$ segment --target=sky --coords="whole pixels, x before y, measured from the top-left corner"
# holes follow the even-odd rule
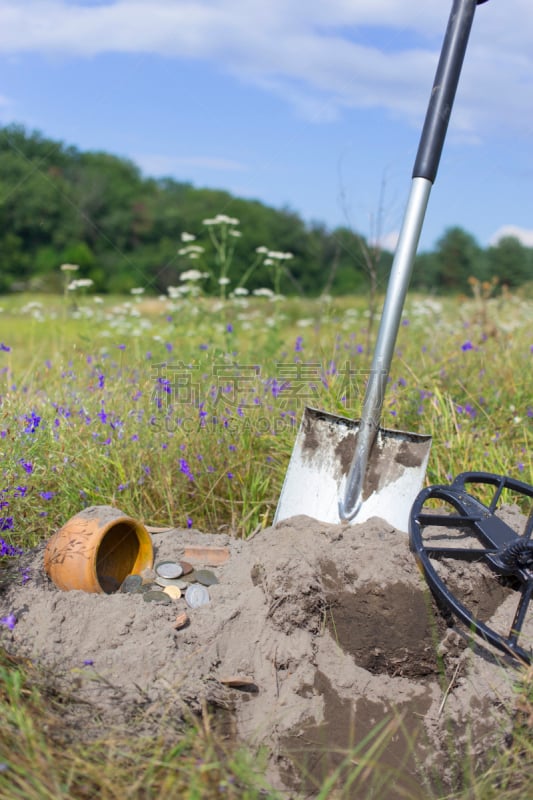
[[[133,160],[145,176],[170,177],[294,211],[309,223],[320,222],[330,229],[343,224],[393,250],[405,209],[413,165],[452,0],[131,0],[0,0],[0,125],[16,123],[83,150],[104,151]],[[477,7],[440,166],[423,226],[419,250],[432,250],[447,229],[459,225],[485,247],[511,234],[533,247],[533,2],[529,0],[489,0]],[[229,206],[218,213],[232,214]]]

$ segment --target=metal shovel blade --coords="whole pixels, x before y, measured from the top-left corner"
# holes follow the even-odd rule
[[[356,448],[359,421],[306,407],[295,442],[280,496],[274,522],[298,515],[306,515],[324,522],[335,524],[341,522],[339,514],[339,498],[343,496],[347,476]],[[407,533],[411,507],[423,486],[431,444],[431,436],[388,429],[380,427],[370,453],[365,476],[362,505],[352,523],[360,523],[373,517],[384,519],[396,529]]]

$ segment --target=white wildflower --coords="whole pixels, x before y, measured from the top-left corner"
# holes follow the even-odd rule
[[[255,249],[255,251],[256,253],[261,254],[267,254],[269,253],[269,249],[265,246],[260,246]]]
[[[64,272],[71,272],[78,271],[80,266],[73,264],[66,263],[61,265],[60,270]]]
[[[184,272],[180,274],[180,280],[185,281],[197,281],[209,276],[206,274],[208,273],[203,273],[198,270],[192,269]]]
[[[231,229],[228,234],[234,237],[241,237],[242,235],[243,234],[239,231],[234,229]]]
[[[230,279],[226,277],[220,277],[218,280],[219,285],[224,286],[230,284]]]
[[[191,242],[195,240],[196,238],[195,236],[191,234],[186,232],[182,232],[181,235],[181,241],[184,242]]]
[[[187,255],[191,257],[195,254],[194,258],[199,256],[196,255],[204,252],[204,248],[199,245],[189,245],[186,247],[178,250],[178,255]]]
[[[253,295],[257,297],[266,297],[270,298],[274,297],[274,293],[271,289],[264,287],[265,288],[260,288],[256,289],[253,291]]]
[[[241,222],[236,218],[232,218],[227,216],[223,214],[219,214],[213,218],[204,219],[201,223],[208,226],[223,224],[228,225],[237,225]]]
[[[142,295],[145,291],[146,290],[142,287],[135,287],[130,290],[130,293],[133,295]]]
[[[269,258],[279,260],[288,260],[294,257],[292,253],[288,252],[272,251],[268,251]]]
[[[93,280],[88,278],[84,279],[83,278],[79,279],[76,279],[70,282],[66,289],[69,291],[74,291],[81,288],[87,288],[93,285]]]
[[[249,294],[248,290],[244,287],[236,287],[233,293],[236,296],[245,296]]]

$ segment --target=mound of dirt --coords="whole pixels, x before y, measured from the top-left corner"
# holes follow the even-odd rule
[[[328,525],[303,516],[284,521],[246,541],[190,530],[174,529],[152,534],[156,561],[182,558],[186,547],[227,546],[230,558],[214,570],[219,582],[209,587],[210,603],[188,610],[182,597],[168,605],[145,602],[141,594],[118,593],[103,595],[58,590],[42,569],[44,545],[21,557],[29,580],[10,582],[0,597],[0,616],[15,615],[16,626],[0,628],[1,642],[9,652],[27,657],[47,667],[93,709],[95,718],[107,724],[128,723],[141,712],[154,728],[169,716],[217,708],[226,731],[254,748],[267,748],[269,782],[290,797],[313,796],[313,788],[347,759],[352,768],[363,751],[373,748],[385,775],[389,769],[397,773],[396,788],[380,796],[389,800],[404,788],[427,797],[421,776],[435,775],[441,787],[452,787],[464,756],[480,760],[492,744],[504,743],[504,725],[512,707],[515,672],[510,661],[471,642],[440,615],[410,553],[407,538],[377,518],[360,525]],[[175,617],[187,609],[190,624],[177,629]],[[456,578],[476,594],[471,574]],[[505,600],[503,595],[494,599],[494,613]],[[479,581],[488,581],[480,565]]]

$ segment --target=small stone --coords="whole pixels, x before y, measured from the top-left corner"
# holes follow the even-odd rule
[[[187,612],[183,612],[177,616],[174,625],[175,629],[181,629],[189,624],[189,618]]]

